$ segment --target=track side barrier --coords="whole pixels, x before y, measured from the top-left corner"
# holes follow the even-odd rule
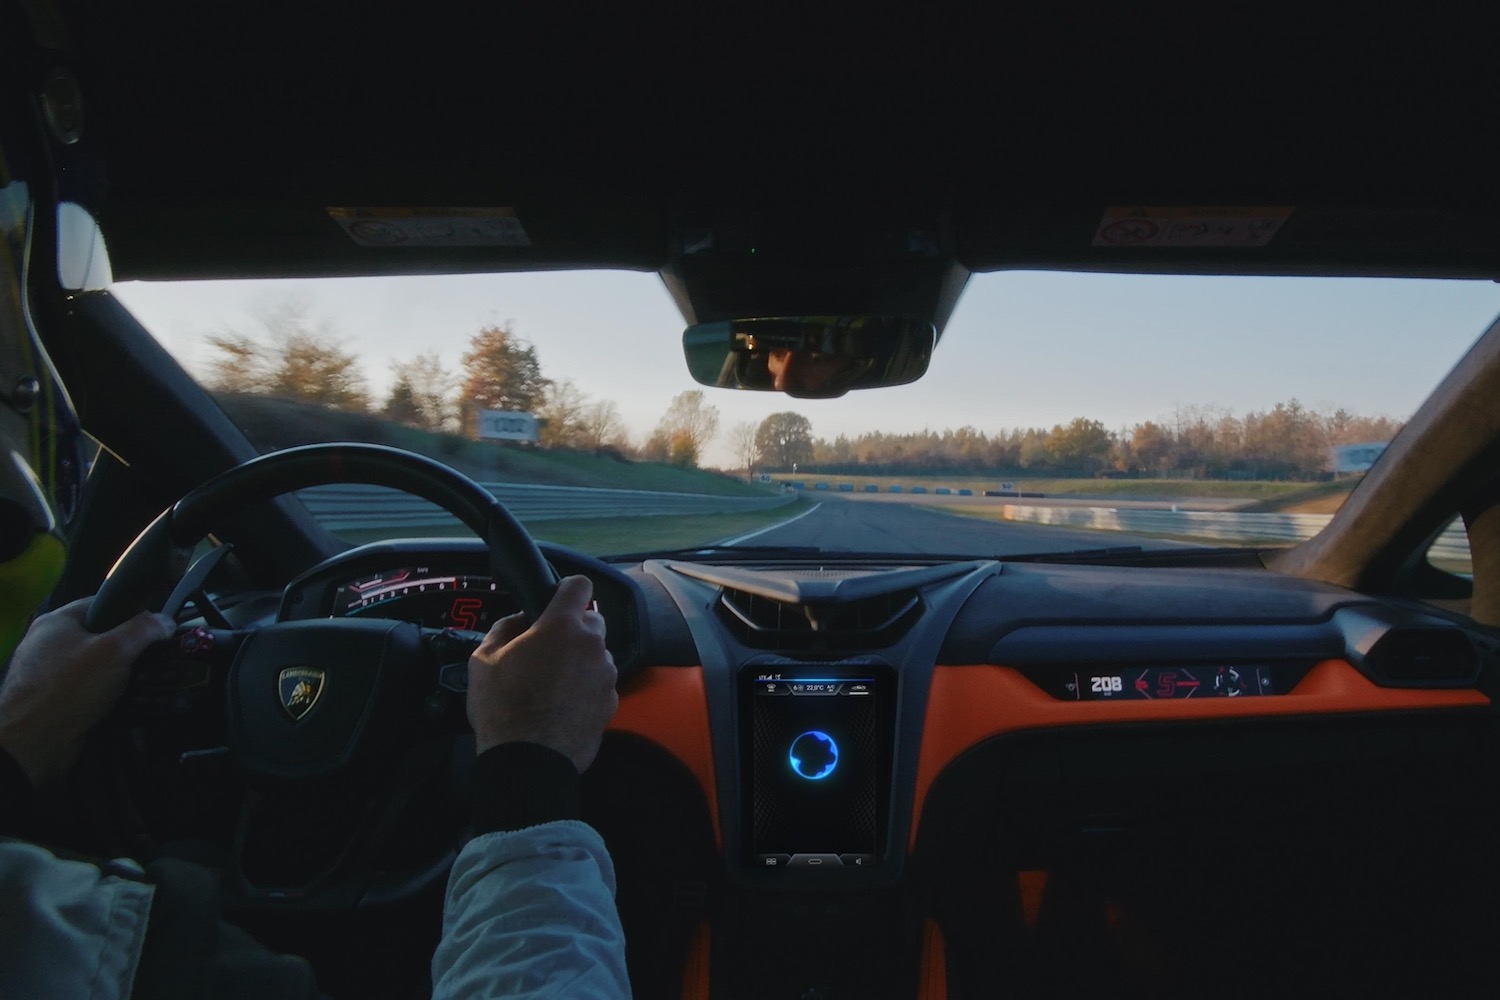
[[[1002,517],[1011,521],[1241,543],[1294,543],[1313,537],[1330,521],[1331,514],[1252,513],[1158,510],[1093,507],[1054,507],[1006,504],[1001,506]],[[1453,524],[1441,533],[1430,550],[1433,557],[1454,560],[1466,560],[1470,557],[1467,536],[1461,524]]]
[[[796,501],[796,493],[743,497],[609,489],[482,483],[521,522],[585,518],[737,513],[774,509]],[[426,500],[381,487],[356,484],[317,487],[296,493],[321,524],[332,530],[355,528],[398,530],[454,526],[460,522]]]

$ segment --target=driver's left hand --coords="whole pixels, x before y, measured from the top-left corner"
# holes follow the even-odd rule
[[[84,617],[92,598],[85,598],[38,617],[18,645],[0,686],[0,746],[13,757],[35,787],[64,773],[80,757],[86,733],[113,709],[126,688],[132,666],[149,644],[169,638],[175,626],[170,617],[143,612],[107,632],[95,634],[84,628]]]

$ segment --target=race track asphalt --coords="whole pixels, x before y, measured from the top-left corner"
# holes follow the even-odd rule
[[[943,512],[922,504],[891,502],[872,503],[859,499],[831,496],[819,498],[814,508],[785,522],[727,540],[726,544],[764,546],[814,546],[828,552],[855,552],[937,554],[982,558],[1134,545],[1150,548],[1191,547],[1186,543],[1125,534],[986,520]]]

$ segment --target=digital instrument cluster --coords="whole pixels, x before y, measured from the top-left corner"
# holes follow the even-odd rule
[[[338,554],[286,585],[277,615],[280,621],[360,617],[411,622],[424,628],[487,632],[497,621],[522,610],[507,578],[494,576],[489,551],[478,538],[397,539],[372,543]],[[594,583],[594,601],[607,623],[606,643],[623,678],[637,665],[641,647],[641,596],[632,581],[619,569],[582,554],[544,543],[542,553],[558,577],[585,574]]]
[[[422,566],[412,566],[371,573],[340,584],[333,591],[331,617],[370,617],[414,622],[424,627],[461,629],[484,632],[498,619],[514,612],[516,607],[510,595],[500,589],[490,576],[457,574]]]

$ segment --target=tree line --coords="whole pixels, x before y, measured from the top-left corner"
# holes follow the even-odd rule
[[[254,333],[231,331],[207,337],[216,354],[209,363],[206,381],[215,391],[269,396],[356,412],[373,413],[422,431],[477,436],[477,414],[483,410],[528,412],[538,417],[538,443],[545,447],[578,449],[695,467],[718,429],[718,412],[697,389],[677,395],[643,445],[634,445],[614,400],[592,399],[571,380],[545,377],[535,346],[506,323],[486,325],[470,337],[457,371],[448,368],[436,352],[425,352],[391,363],[391,386],[382,400],[373,397],[359,359],[313,316],[306,298],[287,297],[263,304],[255,314],[261,329]]]
[[[1328,413],[1307,408],[1295,398],[1242,416],[1212,405],[1179,406],[1168,416],[1112,431],[1099,421],[1081,417],[1049,428],[1019,428],[987,432],[968,426],[953,430],[894,433],[878,431],[829,439],[814,437],[808,418],[794,412],[773,413],[756,428],[753,464],[767,471],[883,475],[920,475],[941,474],[1066,476],[1135,475],[1194,478],[1312,480],[1331,472],[1331,448],[1340,445],[1388,441],[1402,426],[1391,418],[1356,415],[1341,408]]]

